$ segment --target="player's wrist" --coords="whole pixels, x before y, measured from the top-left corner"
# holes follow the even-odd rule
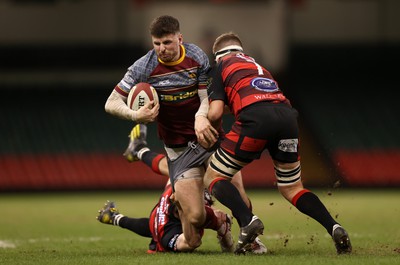
[[[138,117],[138,112],[136,111],[132,111],[131,118],[132,121],[137,121]]]
[[[207,118],[207,113],[197,113],[196,115],[195,113],[195,118],[202,117]]]

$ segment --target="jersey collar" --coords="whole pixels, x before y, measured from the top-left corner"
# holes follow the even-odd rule
[[[184,59],[186,55],[186,51],[184,46],[182,45],[180,45],[180,56],[178,60],[176,61],[170,62],[166,62],[162,61],[159,57],[158,60],[159,62],[165,65],[170,66],[174,66],[180,64]]]

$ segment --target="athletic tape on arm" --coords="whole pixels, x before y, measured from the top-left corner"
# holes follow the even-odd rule
[[[196,114],[195,113],[195,117],[200,116],[202,116],[207,117],[209,106],[208,98],[207,94],[207,90],[205,89],[201,89],[203,90],[198,90],[198,94],[201,102],[201,104]]]
[[[105,107],[106,112],[116,116],[123,119],[136,121],[137,112],[132,110],[125,104],[126,99],[124,97],[114,90],[113,90],[106,102]]]

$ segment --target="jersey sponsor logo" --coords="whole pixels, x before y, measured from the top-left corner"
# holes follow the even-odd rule
[[[158,218],[157,223],[161,225],[165,225],[167,221],[166,213],[168,212],[169,203],[168,202],[168,195],[166,195],[161,198],[159,206],[157,210],[158,216]]]
[[[251,87],[252,85],[255,89],[266,92],[275,92],[279,90],[277,83],[273,80],[272,79],[264,78],[256,77],[258,78],[254,78],[251,82]]]
[[[177,240],[180,234],[175,234],[169,242],[168,245],[168,247],[172,250],[176,251],[177,249]]]
[[[199,91],[196,90],[192,91],[180,92],[172,94],[168,94],[160,95],[160,97],[161,101],[168,102],[180,102],[185,100],[189,98],[193,98],[193,97],[197,96],[198,92]]]
[[[293,153],[297,152],[298,141],[297,137],[296,139],[283,139],[279,141],[278,145],[278,149],[284,152],[289,152]]]
[[[258,94],[254,95],[254,97],[256,100],[277,100],[282,101],[286,99],[286,97],[284,95],[280,94]]]

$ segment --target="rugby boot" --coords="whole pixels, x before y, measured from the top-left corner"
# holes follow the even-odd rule
[[[230,215],[226,214],[225,215],[225,219],[221,226],[217,231],[217,236],[222,252],[230,252],[230,253],[234,251],[234,241],[232,236],[231,229],[233,219]]]
[[[251,247],[251,243],[253,243],[258,236],[258,235],[263,234],[264,226],[262,222],[258,217],[254,215],[252,219],[248,225],[240,228],[240,232],[238,240],[238,243],[235,250],[235,254],[245,254],[247,250]]]
[[[129,162],[132,162],[140,160],[139,157],[139,152],[148,151],[147,143],[146,139],[147,135],[147,126],[143,124],[136,124],[138,125],[134,126],[129,135],[129,142],[128,146],[123,155]]]
[[[98,211],[99,215],[95,218],[100,222],[105,224],[109,224],[113,225],[114,224],[114,220],[117,215],[119,215],[119,212],[114,202],[108,201],[107,201],[104,206],[103,208]]]
[[[332,236],[334,243],[335,241],[335,246],[338,254],[347,254],[352,252],[352,248],[349,236],[345,229],[339,225],[337,223],[333,228]]]
[[[266,246],[262,242],[259,237],[256,237],[256,238],[253,243],[250,244],[246,250],[246,252],[252,253],[255,254],[264,254],[268,251]]]

